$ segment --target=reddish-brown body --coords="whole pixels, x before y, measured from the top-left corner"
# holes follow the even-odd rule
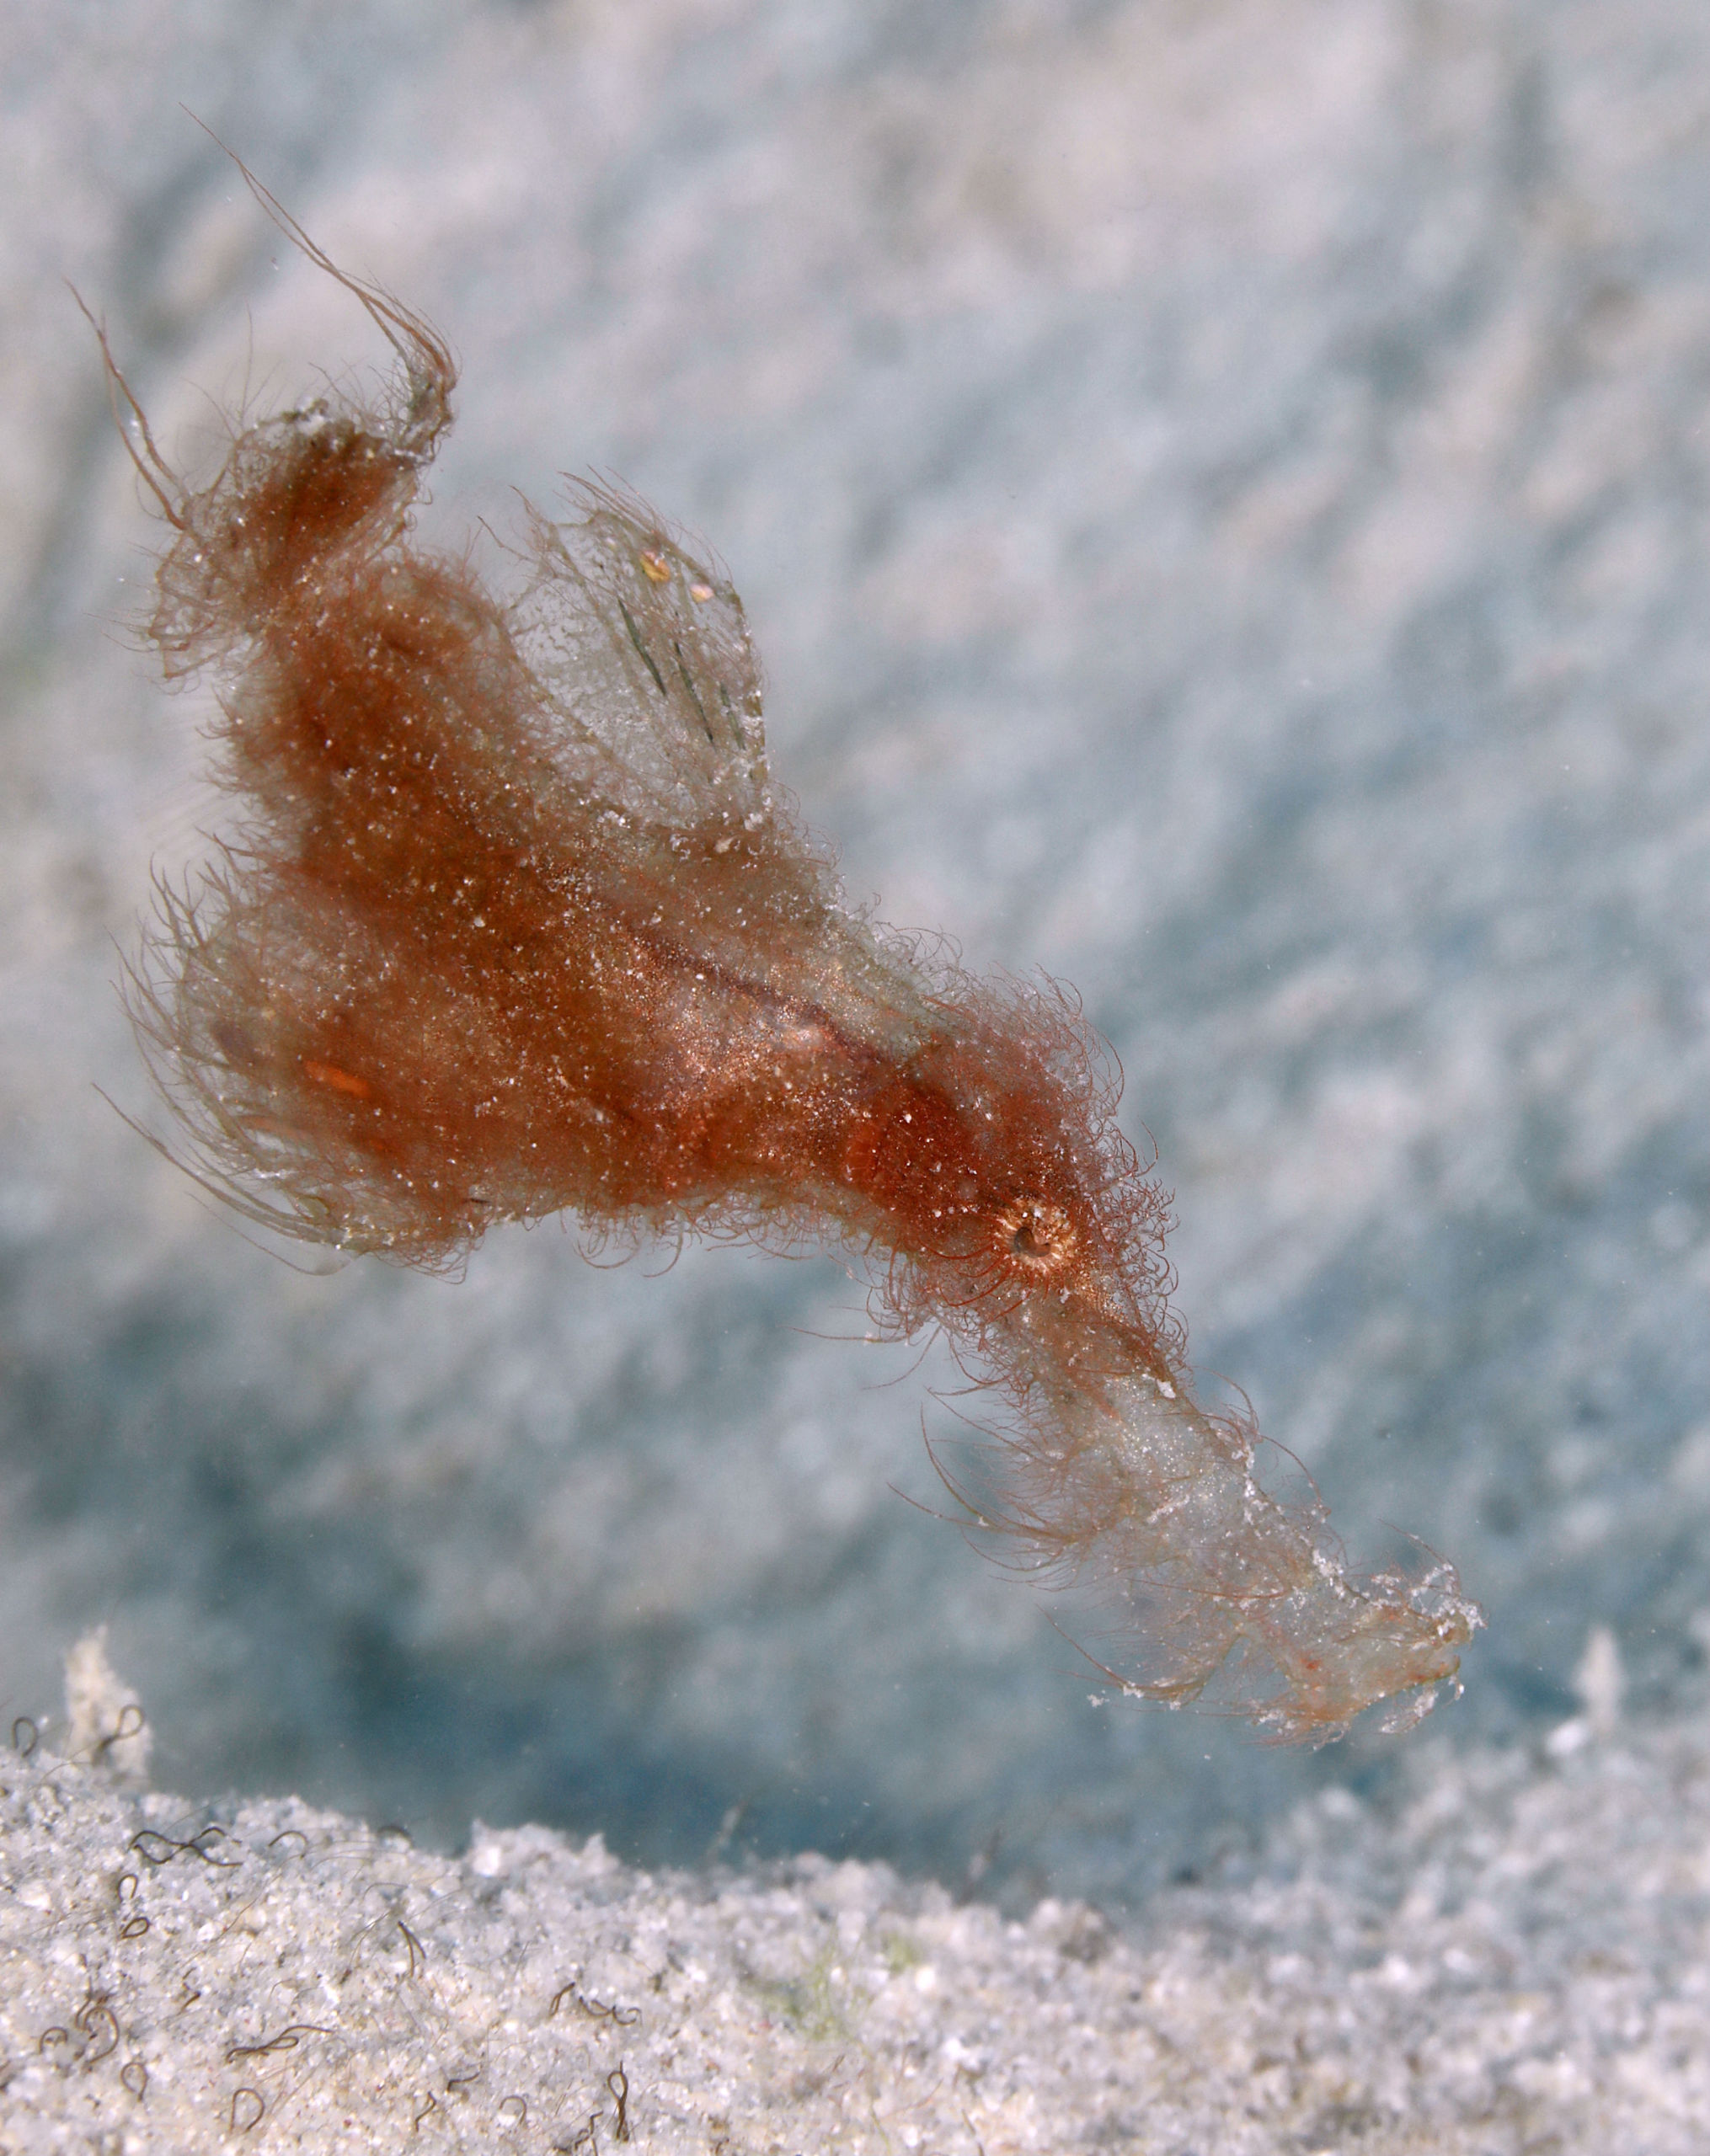
[[[454,370],[434,333],[385,296],[349,281],[404,362],[392,408],[375,414],[329,402],[241,431],[212,485],[186,489],[143,433],[137,461],[174,529],[152,630],[170,674],[211,664],[225,710],[223,780],[249,807],[243,836],[195,895],[170,895],[133,1006],[163,1083],[195,1139],[197,1171],[247,1212],[288,1232],[431,1267],[457,1263],[493,1223],[572,1209],[594,1230],[740,1233],[785,1246],[828,1235],[879,1262],[877,1305],[897,1331],[939,1324],[1001,1403],[1001,1518],[1033,1568],[1102,1588],[1125,1607],[1136,1666],[1111,1673],[1130,1689],[1180,1700],[1216,1678],[1280,1735],[1332,1735],[1371,1700],[1449,1678],[1477,1618],[1447,1572],[1349,1580],[1316,1511],[1277,1506],[1253,1477],[1253,1433],[1193,1404],[1162,1250],[1168,1203],[1114,1126],[1115,1085],[1071,998],[1053,988],[978,981],[847,910],[827,858],[799,832],[766,770],[757,674],[736,595],[628,499],[585,486],[573,524],[532,520],[524,589],[501,602],[464,562],[425,556],[409,542],[408,511],[448,416]],[[339,275],[265,198],[315,261]]]

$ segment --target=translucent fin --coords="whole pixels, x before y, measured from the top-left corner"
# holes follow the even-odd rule
[[[553,707],[561,733],[560,756],[581,787],[644,824],[679,831],[761,832],[778,814],[766,760],[760,675],[741,604],[726,576],[687,555],[639,499],[587,481],[573,483],[585,518],[558,526],[530,511],[537,572],[509,616],[519,652]]]

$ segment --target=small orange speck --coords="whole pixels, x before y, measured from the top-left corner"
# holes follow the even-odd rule
[[[655,584],[661,584],[670,580],[671,573],[670,564],[663,555],[653,550],[643,550],[639,557],[645,576]]]
[[[310,1059],[305,1059],[302,1066],[305,1075],[313,1082],[357,1099],[371,1098],[372,1087],[366,1080],[332,1065]]]

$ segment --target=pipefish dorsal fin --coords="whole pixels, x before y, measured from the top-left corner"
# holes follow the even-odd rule
[[[532,511],[536,573],[508,612],[518,652],[551,704],[559,760],[580,789],[653,830],[717,838],[766,831],[779,814],[765,754],[760,673],[740,601],[724,573],[690,556],[640,499],[596,482],[575,481],[572,498],[585,514],[569,524],[552,524]]]
[[[532,578],[505,613],[511,639],[541,700],[553,763],[579,802],[574,827],[599,844],[582,855],[580,870],[616,910],[662,929],[706,971],[817,1009],[858,1038],[912,1039],[931,1017],[911,962],[898,962],[845,906],[831,856],[801,830],[793,798],[770,777],[761,718],[761,680],[742,605],[725,572],[694,557],[641,500],[615,488],[574,482],[578,521],[553,525],[530,510]]]

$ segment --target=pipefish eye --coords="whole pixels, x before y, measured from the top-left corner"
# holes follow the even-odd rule
[[[1064,1208],[1047,1199],[1022,1198],[1004,1208],[995,1221],[995,1235],[1000,1257],[1008,1266],[1034,1279],[1047,1279],[1061,1273],[1075,1261],[1080,1239],[1071,1218]]]

